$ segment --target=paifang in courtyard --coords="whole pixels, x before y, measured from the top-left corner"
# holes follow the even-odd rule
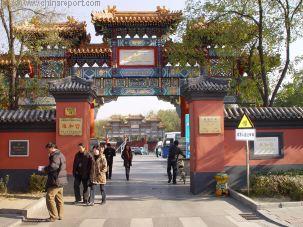
[[[303,134],[303,109],[299,107],[286,108],[242,107],[225,105],[224,100],[229,89],[228,74],[223,74],[213,66],[210,71],[198,66],[173,66],[168,63],[165,45],[169,33],[176,28],[182,17],[181,12],[172,12],[160,7],[155,12],[120,12],[114,7],[99,13],[92,13],[92,19],[97,35],[103,35],[104,44],[90,44],[85,28],[85,23],[80,23],[70,18],[66,23],[54,24],[48,29],[59,29],[66,38],[75,42],[71,48],[65,49],[61,47],[45,47],[39,54],[42,61],[35,66],[34,76],[38,78],[42,85],[50,82],[49,93],[54,99],[57,109],[49,110],[0,110],[0,149],[0,163],[1,175],[8,173],[12,178],[10,188],[19,189],[25,187],[29,175],[37,171],[37,166],[47,164],[47,157],[41,153],[45,144],[49,141],[54,141],[66,156],[68,173],[71,174],[73,160],[78,142],[83,142],[88,147],[89,140],[94,134],[94,109],[96,104],[101,105],[120,96],[141,96],[152,95],[171,102],[180,108],[181,121],[183,124],[185,114],[190,113],[190,143],[191,155],[190,164],[191,192],[214,191],[214,174],[224,171],[230,174],[230,185],[235,188],[241,188],[245,183],[245,143],[236,142],[234,133],[237,123],[245,112],[254,122],[260,142],[250,145],[256,149],[251,149],[252,170],[302,168],[303,162],[303,149],[300,140]],[[11,142],[16,140],[28,145],[20,156],[10,149]],[[215,130],[208,126],[206,131],[199,119],[215,120],[216,126]],[[29,26],[23,25],[16,30],[42,32],[33,25]],[[78,132],[66,129],[60,131],[60,127],[76,127]],[[211,60],[214,55],[207,51],[205,53]],[[6,64],[5,56],[2,56],[1,64]],[[72,30],[76,35],[68,36]],[[27,73],[26,66],[23,73]]]

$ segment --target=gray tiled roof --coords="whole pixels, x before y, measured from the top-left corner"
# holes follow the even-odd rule
[[[184,91],[187,92],[219,92],[217,93],[225,92],[228,90],[229,86],[229,84],[227,80],[225,79],[200,76],[201,77],[193,78],[189,78],[187,82],[187,83],[184,84]]]
[[[225,120],[232,121],[239,121],[245,112],[253,121],[275,121],[280,120],[284,121],[301,120],[303,121],[303,107],[238,107],[234,108],[226,107],[225,106],[224,113]],[[0,123],[24,123],[47,122],[55,122],[56,118],[56,109],[50,110],[0,110]]]
[[[54,109],[50,110],[0,110],[0,123],[28,123],[47,122],[55,122],[56,116],[56,111],[57,110]]]
[[[246,113],[252,121],[253,120],[261,121],[264,120],[303,120],[303,108],[301,107],[243,107],[231,108],[225,107],[224,113],[225,117],[225,120],[240,120],[244,113]]]
[[[74,77],[67,77],[50,83],[49,90],[51,92],[90,92],[91,90],[92,82],[82,79],[78,77],[72,76]]]

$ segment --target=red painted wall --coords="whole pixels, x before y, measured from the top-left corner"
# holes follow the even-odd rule
[[[250,163],[252,165],[274,165],[297,164],[303,164],[303,145],[302,141],[303,135],[303,129],[285,129],[281,130],[275,129],[257,129],[257,132],[283,132],[284,152],[284,158],[278,159],[256,160],[251,160]],[[238,141],[235,140],[235,130],[227,129],[229,130],[225,130],[224,139],[225,162],[225,166],[244,166],[246,163],[246,152],[245,148],[246,146],[246,142]]]
[[[191,153],[190,166],[191,172],[215,172],[222,171],[224,167],[224,125],[223,100],[200,100],[198,101],[191,101],[189,104],[190,123]],[[221,124],[222,134],[199,134],[199,116],[221,116]]]
[[[90,104],[86,101],[80,101],[76,102],[56,102],[56,120],[57,118],[56,127],[57,132],[56,139],[56,143],[59,149],[62,151],[66,158],[67,164],[67,170],[68,174],[72,174],[72,167],[75,154],[78,152],[78,144],[83,143],[86,147],[86,149],[89,149],[90,133],[91,116],[90,109]],[[72,107],[76,108],[76,116],[72,116],[78,118],[83,118],[83,124],[82,128],[83,132],[82,136],[59,136],[59,118],[65,118],[64,112],[66,107]]]
[[[48,165],[48,154],[45,149],[45,145],[50,141],[55,142],[56,137],[55,132],[0,132],[0,169],[37,169],[39,165]],[[20,140],[29,140],[29,157],[9,157],[9,140]]]

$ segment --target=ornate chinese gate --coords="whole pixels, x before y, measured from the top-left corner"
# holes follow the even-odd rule
[[[181,19],[181,12],[172,12],[159,6],[155,12],[120,12],[114,7],[99,13],[92,13],[92,19],[97,35],[103,35],[104,44],[88,44],[89,37],[85,32],[85,24],[77,22],[71,19],[65,24],[56,25],[63,34],[75,32],[76,45],[67,50],[62,47],[48,47],[40,52],[41,63],[36,67],[36,75],[43,81],[54,81],[50,87],[50,92],[55,99],[56,103],[57,135],[55,140],[63,151],[71,151],[81,141],[88,145],[89,138],[93,135],[94,109],[94,99],[101,105],[120,96],[156,96],[181,107],[181,120],[183,124],[185,114],[190,112],[191,126],[191,191],[195,194],[208,187],[204,182],[213,182],[212,176],[224,168],[224,153],[223,149],[224,131],[224,125],[223,100],[226,94],[228,87],[227,81],[202,75],[199,65],[192,66],[188,64],[184,67],[174,66],[167,62],[166,43],[169,34],[175,30]],[[75,117],[83,119],[82,123],[83,127],[82,134],[76,137],[60,135],[60,127],[59,120],[67,117],[65,113],[66,108],[75,109]],[[220,133],[199,134],[199,117],[201,116],[215,116],[221,128]],[[74,153],[67,153],[67,159],[72,159]],[[221,157],[213,157],[212,152],[221,154]],[[182,129],[184,133],[184,123]]]

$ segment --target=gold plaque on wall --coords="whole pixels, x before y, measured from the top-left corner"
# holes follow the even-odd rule
[[[68,136],[82,136],[82,118],[59,118],[59,135]]]
[[[199,133],[202,134],[210,134],[221,133],[221,117],[219,116],[200,116],[199,119]]]
[[[65,116],[76,116],[76,108],[74,107],[69,107],[65,108]]]

